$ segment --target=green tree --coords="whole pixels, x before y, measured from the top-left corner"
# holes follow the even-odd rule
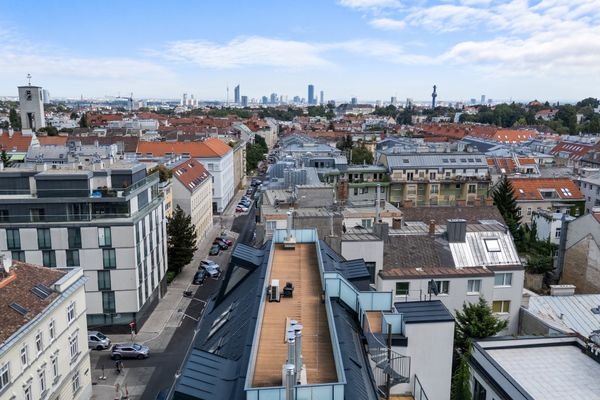
[[[5,167],[9,167],[11,164],[10,159],[8,155],[4,149],[3,149],[0,154],[0,159]]]
[[[336,143],[336,147],[341,150],[347,150],[352,149],[353,145],[353,141],[352,136],[348,134],[344,138],[344,139]]]
[[[82,128],[88,128],[89,126],[87,119],[86,114],[84,113],[81,118],[79,122],[79,126]]]
[[[264,160],[264,156],[268,151],[266,143],[264,139],[259,135],[255,135],[255,143],[248,143],[246,146],[246,165],[247,171],[251,171],[256,169],[260,161]]]
[[[73,120],[77,119],[78,118],[78,114],[76,112],[72,112],[70,115],[70,119]]]
[[[268,152],[268,147],[265,140],[262,136],[258,135],[255,135],[255,144],[259,146],[263,153],[263,154]]]
[[[165,182],[169,180],[172,176],[172,171],[164,165],[162,164],[158,164],[158,165],[154,167],[149,170],[149,173],[152,174],[158,171],[159,173],[159,178],[160,182]]]
[[[505,175],[497,186],[492,195],[494,202],[500,213],[503,217],[511,233],[517,241],[520,237],[520,223],[521,219],[517,205],[514,189],[509,179]]]
[[[19,116],[15,108],[11,108],[9,112],[9,121],[12,128],[19,130],[21,129],[21,121]]]
[[[468,357],[470,357],[473,341],[489,337],[495,335],[507,327],[508,321],[499,320],[494,314],[484,297],[480,297],[478,303],[464,303],[461,311],[455,310],[455,320],[454,351],[453,360],[454,370],[451,393],[453,400],[470,400],[469,379]]]
[[[38,132],[46,132],[48,136],[58,136],[58,132],[57,128],[51,125],[46,125],[48,126],[38,129]]]
[[[580,108],[585,107],[597,108],[600,104],[600,101],[595,98],[589,97],[585,99],[584,99],[579,102],[578,102],[576,106]]]
[[[574,106],[570,105],[565,105],[560,107],[555,116],[555,119],[561,122],[566,127],[569,129],[569,133],[574,134],[576,133],[577,123],[577,110]]]
[[[172,216],[167,218],[168,262],[168,270],[178,274],[186,265],[192,261],[194,253],[197,249],[196,244],[197,233],[195,227],[192,223],[191,216],[185,214],[179,205],[175,208]]]
[[[352,149],[351,156],[351,160],[350,160],[352,164],[373,164],[373,154],[363,145],[361,145]]]

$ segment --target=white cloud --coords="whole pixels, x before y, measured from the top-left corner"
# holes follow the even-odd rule
[[[238,37],[225,44],[221,44],[200,40],[179,41],[168,44],[164,50],[164,56],[175,61],[188,61],[205,67],[216,68],[233,68],[252,65],[257,65],[283,67],[313,67],[329,65],[328,61],[321,57],[321,49],[317,46],[305,42],[275,39],[252,36],[250,37]]]
[[[356,9],[372,9],[393,8],[397,8],[401,7],[401,3],[397,0],[339,0],[339,4],[348,7]]]
[[[370,25],[380,29],[387,30],[401,30],[405,28],[406,24],[404,21],[390,18],[377,18],[370,21]]]

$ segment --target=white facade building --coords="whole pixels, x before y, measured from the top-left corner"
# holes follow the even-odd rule
[[[50,399],[89,399],[92,395],[89,352],[87,343],[86,302],[84,290],[85,279],[81,268],[63,269],[52,269],[19,262],[12,263],[8,258],[3,258],[4,268],[0,269],[0,301],[3,311],[3,319],[0,337],[0,398],[17,400]]]
[[[43,91],[41,87],[34,86],[28,85],[30,86],[22,86],[18,87],[19,95],[19,105],[21,117],[21,124],[22,130],[28,130],[35,131],[46,126],[45,116],[44,112]]]

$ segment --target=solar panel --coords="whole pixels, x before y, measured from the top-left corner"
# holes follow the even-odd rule
[[[28,313],[28,310],[24,307],[17,303],[12,303],[8,306],[20,314],[24,316]]]

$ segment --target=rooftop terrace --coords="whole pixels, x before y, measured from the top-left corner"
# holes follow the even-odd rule
[[[317,384],[338,382],[325,306],[322,301],[322,286],[315,243],[297,244],[294,250],[285,250],[282,244],[275,244],[270,275],[268,279],[269,284],[273,279],[278,279],[282,288],[287,281],[294,284],[293,298],[281,298],[281,302],[266,302],[264,310],[252,385],[254,387],[267,387],[282,386],[282,366],[287,360],[287,345],[284,341],[287,327],[287,322],[291,319],[299,321],[303,326],[302,351],[308,384]]]

